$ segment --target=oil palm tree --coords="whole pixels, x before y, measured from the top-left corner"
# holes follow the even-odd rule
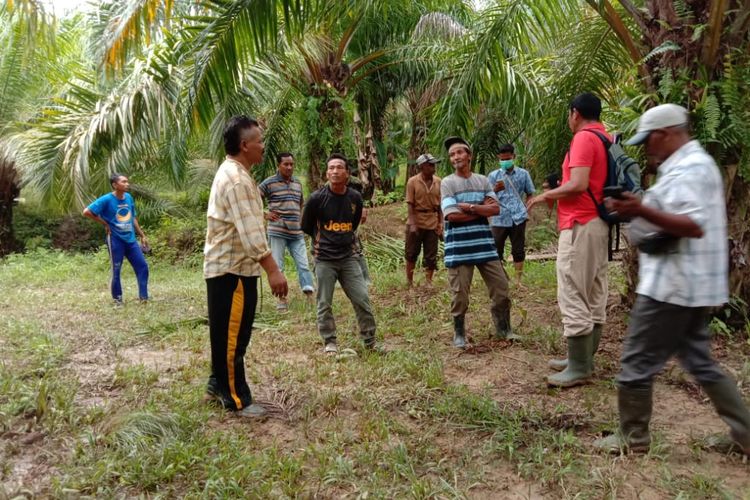
[[[25,118],[34,112],[34,106],[53,83],[49,77],[54,77],[56,50],[47,43],[54,35],[47,16],[40,4],[33,2],[14,3],[7,1],[0,4],[0,257],[17,249],[12,222],[14,201],[20,192],[21,181],[16,162],[16,151],[10,136],[19,131]],[[49,71],[39,71],[42,67]]]

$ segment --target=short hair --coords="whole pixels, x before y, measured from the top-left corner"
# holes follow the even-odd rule
[[[246,115],[238,115],[229,119],[224,129],[223,134],[224,148],[227,155],[237,155],[240,151],[241,134],[243,130],[259,127],[259,123],[255,119],[247,117]]]
[[[594,120],[598,121],[600,119],[602,107],[600,98],[591,93],[588,92],[577,95],[570,103],[569,110],[573,112],[574,108],[585,120]]]
[[[127,177],[123,174],[119,173],[116,172],[109,176],[110,185],[113,187],[115,183],[119,180],[120,177]]]
[[[501,145],[498,150],[498,154],[508,153],[513,154],[515,154],[514,146],[510,143],[506,143],[506,144]]]
[[[294,160],[294,155],[290,152],[281,152],[276,155],[277,163],[281,164],[283,160],[283,158],[290,157]]]
[[[334,152],[330,154],[326,161],[326,166],[332,160],[336,159],[344,161],[347,171],[351,171],[351,167],[349,163],[349,160],[343,154]]]

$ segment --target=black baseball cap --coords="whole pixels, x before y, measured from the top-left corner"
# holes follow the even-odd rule
[[[445,139],[444,144],[446,150],[449,150],[452,145],[457,144],[461,144],[465,146],[471,153],[471,146],[466,140],[461,137],[457,136],[453,136]]]

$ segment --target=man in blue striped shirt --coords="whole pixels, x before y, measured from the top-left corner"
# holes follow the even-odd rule
[[[445,142],[449,159],[456,172],[441,180],[441,206],[445,219],[445,261],[452,293],[451,313],[454,321],[454,332],[453,345],[458,348],[466,348],[465,320],[474,268],[478,269],[488,289],[492,303],[491,312],[495,327],[495,337],[512,340],[519,338],[511,332],[509,290],[507,277],[501,265],[487,219],[498,214],[500,209],[494,192],[486,176],[472,173],[471,168],[472,151],[468,143],[460,137],[450,137]]]
[[[300,286],[304,294],[311,298],[314,290],[312,275],[309,268],[306,245],[300,223],[303,194],[301,183],[293,176],[294,166],[294,157],[289,151],[277,154],[278,170],[276,174],[264,180],[259,186],[259,191],[268,204],[268,210],[263,217],[268,221],[267,236],[273,259],[283,274],[285,255],[287,247],[296,265]],[[277,310],[284,312],[288,309],[286,298],[282,298],[277,304]]]

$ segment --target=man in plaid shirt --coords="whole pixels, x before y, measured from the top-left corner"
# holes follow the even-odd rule
[[[636,196],[625,192],[620,199],[607,199],[608,210],[626,217],[635,217],[631,223],[631,242],[641,249],[637,298],[631,314],[628,332],[621,359],[621,370],[617,378],[620,431],[596,442],[596,446],[611,452],[624,450],[647,451],[650,444],[649,422],[651,417],[653,377],[662,370],[669,358],[676,355],[684,368],[696,378],[723,420],[730,428],[730,438],[723,448],[750,454],[750,414],[734,382],[724,374],[710,354],[710,334],[708,326],[710,309],[728,301],[728,259],[726,209],[722,177],[713,159],[689,133],[687,109],[673,104],[666,104],[650,109],[641,116],[637,133],[627,144],[645,146],[646,156],[658,166],[657,182],[646,192],[643,202]]]
[[[211,189],[207,213],[207,232],[204,253],[204,276],[206,280],[211,351],[211,373],[207,388],[207,395],[241,417],[258,418],[266,413],[264,408],[252,402],[251,392],[245,378],[244,357],[250,338],[257,301],[257,284],[262,269],[266,272],[273,295],[283,299],[287,294],[287,282],[273,259],[266,239],[263,218],[263,207],[258,188],[248,171],[255,165],[261,163],[264,149],[263,135],[258,122],[245,116],[235,116],[229,120],[223,135],[226,158],[217,171]]]

